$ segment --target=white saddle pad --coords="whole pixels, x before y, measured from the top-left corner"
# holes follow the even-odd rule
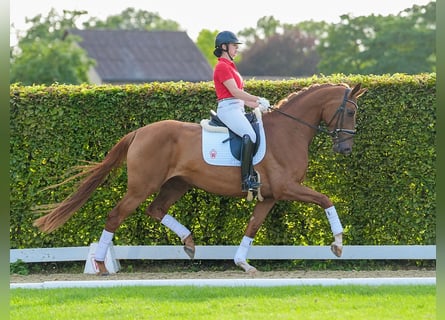
[[[221,130],[222,132],[208,132],[203,124],[205,120],[201,121],[202,129],[202,152],[205,162],[211,165],[228,166],[239,166],[241,165],[240,161],[233,157],[230,148],[230,141],[222,142],[229,138],[229,134],[227,130]],[[266,151],[266,139],[263,125],[261,120],[258,120],[259,124],[260,140],[260,145],[257,152],[253,158],[253,164],[255,165],[263,159]]]

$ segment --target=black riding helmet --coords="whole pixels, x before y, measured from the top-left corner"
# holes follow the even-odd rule
[[[227,49],[223,49],[222,47],[223,43],[227,45],[231,43],[234,44],[240,44],[243,42],[240,42],[234,33],[229,31],[223,31],[219,33],[218,34],[215,39],[215,48],[214,52],[213,52],[216,57],[220,57],[223,51],[228,51]],[[229,56],[233,61],[233,58]]]

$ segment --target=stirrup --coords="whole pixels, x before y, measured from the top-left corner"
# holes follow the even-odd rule
[[[249,177],[249,178],[243,181],[242,184],[242,192],[253,192],[256,194],[258,190],[258,188],[262,185],[253,177]]]

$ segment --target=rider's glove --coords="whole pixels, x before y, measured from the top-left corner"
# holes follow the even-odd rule
[[[270,102],[266,99],[262,97],[261,97],[257,100],[258,106],[261,112],[267,112],[270,107]]]

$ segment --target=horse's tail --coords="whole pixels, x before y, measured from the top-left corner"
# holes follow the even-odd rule
[[[53,231],[68,221],[75,212],[85,204],[92,194],[101,184],[112,170],[121,166],[125,159],[129,148],[137,131],[133,131],[125,136],[111,149],[102,162],[84,167],[84,171],[66,180],[69,181],[76,177],[83,176],[87,176],[81,181],[77,190],[62,202],[54,207],[50,213],[35,220],[33,225],[37,227],[42,231],[48,233]]]

